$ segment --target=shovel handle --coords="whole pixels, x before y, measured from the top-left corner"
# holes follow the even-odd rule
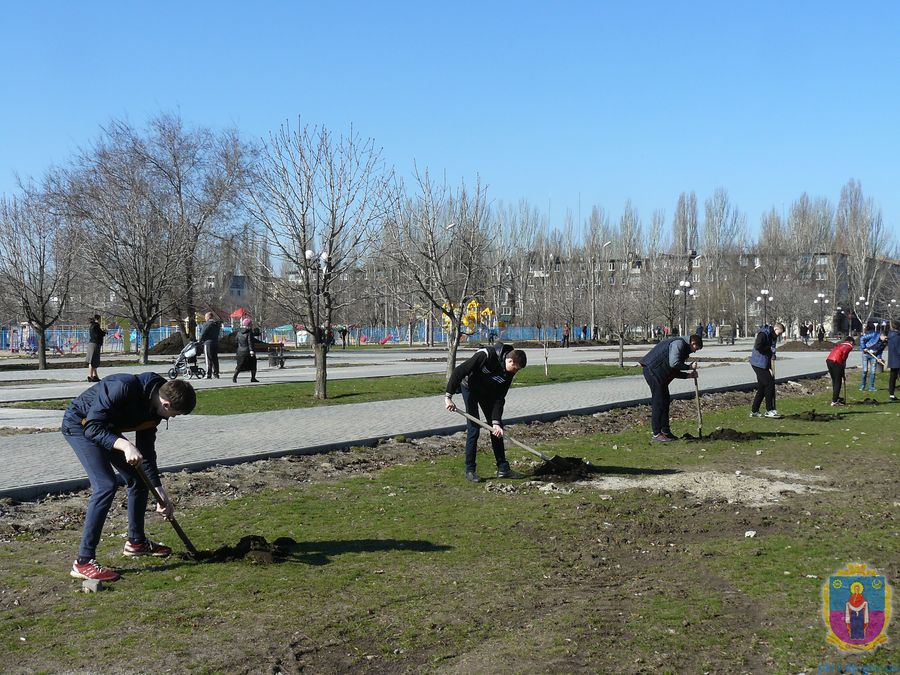
[[[544,461],[551,461],[552,458],[536,450],[505,433],[504,437],[514,444],[528,452],[540,458]],[[493,428],[481,420],[469,414],[457,407],[455,411],[470,421],[489,431],[493,432]]]
[[[178,523],[174,516],[167,519],[192,556],[195,558],[198,556],[198,552],[192,543]],[[133,468],[140,479],[153,495],[157,502],[163,503],[164,501],[154,485],[153,487],[146,474],[140,466],[136,464]]]
[[[695,397],[697,414],[698,424],[698,436],[702,438],[702,415],[700,402],[700,398],[699,383],[698,378],[694,377],[695,389]]]

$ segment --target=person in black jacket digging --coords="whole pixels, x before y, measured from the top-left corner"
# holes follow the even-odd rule
[[[466,413],[477,418],[479,406],[493,427],[490,439],[496,462],[498,478],[511,478],[520,476],[511,470],[505,456],[502,421],[505,398],[515,374],[527,365],[526,352],[498,342],[490,346],[479,349],[473,356],[453,370],[446,387],[445,404],[447,410],[453,412],[457,410],[452,398],[457,391],[462,393]],[[480,427],[468,419],[465,455],[465,478],[475,483],[481,481],[476,472],[476,456]]]
[[[642,358],[639,363],[643,368],[643,374],[651,390],[651,413],[652,441],[663,442],[678,440],[671,431],[669,419],[670,401],[669,385],[675,378],[688,379],[697,378],[697,372],[686,363],[688,355],[703,348],[702,336],[695,334],[688,338],[676,337],[661,341]]]

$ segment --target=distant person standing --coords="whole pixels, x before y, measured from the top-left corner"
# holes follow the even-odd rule
[[[892,324],[892,329],[888,334],[887,339],[888,361],[888,367],[890,368],[889,385],[889,399],[896,402],[895,390],[898,374],[900,371],[900,321],[894,321]]]
[[[824,326],[825,325],[820,324],[817,334],[818,342],[820,343],[824,342],[826,336],[826,332]]]
[[[339,333],[342,345],[342,349],[346,349],[347,343],[348,329],[344,326],[340,326]]]
[[[582,325],[582,340],[586,342],[590,340],[589,331],[587,324]]]
[[[658,343],[638,362],[643,368],[643,375],[651,390],[651,414],[652,442],[669,442],[677,439],[670,429],[669,413],[671,398],[668,385],[675,379],[697,379],[697,371],[687,364],[687,359],[690,354],[703,348],[702,336],[694,334],[688,338],[680,337],[669,338]]]
[[[852,336],[848,336],[831,350],[826,359],[827,368],[832,381],[832,386],[833,392],[831,406],[842,406],[846,404],[840,395],[845,374],[846,363],[849,355],[853,349],[854,339]]]
[[[206,379],[216,378],[220,378],[218,353],[220,332],[222,327],[222,322],[215,319],[215,315],[211,312],[207,312],[205,316],[205,322],[200,328],[198,341],[203,345],[204,354],[206,362]]]
[[[780,418],[775,403],[775,383],[773,369],[773,363],[776,359],[776,344],[779,336],[785,332],[785,326],[781,323],[776,323],[772,326],[764,325],[757,334],[749,362],[756,374],[758,383],[757,390],[752,406],[750,416],[755,417],[763,416],[759,411],[764,399],[767,411],[764,416],[768,418]]]
[[[249,370],[251,375],[251,382],[256,382],[260,381],[256,378],[257,366],[257,360],[254,342],[255,340],[251,326],[252,322],[250,318],[244,318],[241,323],[241,327],[236,336],[236,367],[232,378],[234,383],[236,383],[238,374],[245,371]]]
[[[99,366],[102,347],[107,332],[103,330],[100,324],[100,314],[95,314],[89,321],[89,330],[88,343],[86,347],[86,362],[88,366],[88,372],[87,381],[92,382],[99,382],[100,380],[97,369]]]
[[[865,391],[866,385],[867,375],[869,380],[869,385],[868,390],[872,392],[876,391],[875,384],[876,368],[878,356],[882,352],[875,353],[880,339],[880,335],[873,321],[866,324],[866,332],[860,337],[861,365],[861,379],[859,387],[859,391]]]
[[[565,322],[563,327],[562,346],[567,348],[569,345],[571,328],[568,322]]]
[[[799,328],[799,336],[801,340],[804,344],[809,344],[809,327],[807,322],[803,322]]]

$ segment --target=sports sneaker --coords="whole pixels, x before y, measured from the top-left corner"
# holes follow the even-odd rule
[[[480,477],[473,471],[466,471],[465,476],[466,480],[476,483],[481,482]]]
[[[99,564],[94,558],[87,562],[79,563],[76,559],[73,563],[72,569],[69,576],[80,579],[104,581],[109,582],[119,580],[120,574]]]
[[[752,411],[749,413],[749,417],[753,418],[757,418],[762,417],[761,413],[757,411]]]
[[[160,543],[156,543],[149,541],[136,544],[126,541],[123,551],[123,555],[131,557],[140,556],[146,556],[165,557],[171,555],[172,549]]]
[[[654,435],[650,438],[652,442],[671,442],[677,439],[663,432]]]
[[[896,396],[892,394],[892,395],[889,396],[889,400],[892,401],[896,401],[898,400]]]
[[[875,387],[871,387],[867,390],[870,392],[876,392],[877,390]]]
[[[525,474],[520,473],[507,468],[504,469],[498,469],[496,473],[496,478],[513,479],[520,479],[525,478]]]
[[[841,401],[833,401],[835,402],[831,402],[831,406],[834,407],[838,407],[845,406],[845,404]]]
[[[777,410],[773,409],[774,410],[768,410],[763,416],[767,418],[770,418],[779,419],[783,417],[781,414],[779,414]]]

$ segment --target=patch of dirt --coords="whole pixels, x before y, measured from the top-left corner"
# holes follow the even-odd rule
[[[599,470],[590,463],[575,457],[563,457],[556,455],[549,460],[543,462],[533,470],[532,476],[551,477],[564,481],[574,481],[586,478]]]
[[[297,542],[290,537],[280,537],[270,544],[264,537],[257,535],[248,535],[241,538],[237,545],[233,546],[224,545],[213,551],[199,551],[195,559],[201,562],[229,562],[239,560],[248,560],[255,563],[268,564],[284,561],[288,555],[288,549],[292,546],[296,546]],[[185,560],[191,560],[195,558],[188,553],[181,553],[180,557]]]
[[[755,432],[740,432],[736,430],[728,428],[718,428],[710,434],[698,438],[687,432],[682,436],[682,440],[697,442],[707,440],[723,440],[736,442],[760,440],[764,436]]]
[[[837,343],[826,340],[822,342],[815,340],[811,341],[809,344],[805,344],[801,341],[796,340],[785,343],[778,347],[778,351],[809,352],[829,352]]]

